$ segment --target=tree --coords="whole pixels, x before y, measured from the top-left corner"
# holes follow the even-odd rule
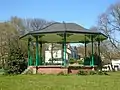
[[[47,21],[43,19],[23,19],[16,17],[12,17],[10,21],[9,22],[1,23],[0,24],[0,65],[1,65],[0,67],[2,67],[8,71],[10,73],[20,73],[26,68],[26,61],[25,63],[27,56],[27,41],[19,40],[19,38],[20,36],[25,34],[30,31],[33,31],[40,30],[46,26],[52,23],[52,22]],[[45,49],[46,45],[44,43],[43,47],[45,51]],[[33,50],[32,52],[34,53],[35,52],[35,48],[31,49]],[[25,67],[21,67],[21,65],[24,65]],[[36,44],[33,44],[33,48],[35,45]]]
[[[32,18],[28,19],[24,19],[14,16],[16,17],[11,17],[11,20],[10,21],[16,29],[20,34],[21,35],[23,35],[29,32],[30,31],[38,31],[43,28],[55,22],[53,21],[49,21],[42,19],[36,18],[30,19]]]
[[[9,66],[14,67],[14,68],[11,70],[15,69],[19,71],[21,70],[21,71],[25,69],[22,65],[22,68],[19,66],[23,64],[22,58],[24,57],[25,54],[23,50],[26,50],[24,49],[20,49],[22,48],[22,44],[19,40],[19,36],[16,30],[11,24],[10,22],[2,22],[4,23],[0,23],[0,56],[1,54],[0,61],[1,65],[0,67],[1,67],[8,71],[9,70],[10,70]],[[17,64],[14,66],[13,65],[12,63],[12,66],[10,63],[14,62],[12,61],[16,62],[20,62],[21,63]],[[21,57],[21,60],[18,60],[19,57]],[[16,65],[20,68],[15,68]],[[22,54],[23,56],[19,55]],[[13,59],[14,57],[14,61]]]
[[[15,37],[16,36],[12,37],[9,39],[9,47],[10,49],[8,54],[7,67],[4,67],[4,69],[5,69],[7,74],[21,74],[27,67],[27,61],[25,57],[24,53],[21,48],[19,42]]]
[[[108,8],[106,12],[100,15],[98,21],[98,29],[108,36],[109,40],[115,48],[119,48],[117,46],[118,43],[120,43],[120,38],[119,40],[118,35],[120,32],[120,2],[116,2],[118,3],[112,5]]]
[[[98,23],[98,30],[102,31],[105,35],[107,35],[109,41],[107,42],[111,42],[109,44],[111,45],[108,45],[112,47],[109,47],[109,49],[112,48],[112,51],[116,53],[119,53],[120,49],[119,45],[120,41],[120,38],[119,40],[118,36],[120,32],[120,2],[118,2],[114,4],[109,6],[109,7],[106,12],[105,12],[99,16]],[[104,42],[104,45],[106,48],[107,44],[106,46]]]
[[[55,22],[53,21],[49,21],[42,19],[37,18],[29,19],[23,19],[16,17],[12,17],[11,20],[11,22],[13,25],[17,30],[20,34],[21,35],[23,35],[31,31],[38,31],[47,26]],[[52,48],[51,46],[52,51],[51,49],[51,55],[53,59],[53,48],[54,50],[55,46],[58,46],[54,43],[51,43]],[[49,45],[51,44],[45,45],[47,44],[43,44],[43,45],[42,49],[43,47],[42,53],[43,51],[42,57],[44,57],[45,49],[48,45]],[[33,50],[34,51],[32,51],[34,55],[33,56],[35,59],[35,44],[32,44]]]
[[[106,11],[99,16],[98,21],[97,30],[98,30],[104,33],[108,38],[108,40],[103,42],[101,46],[101,53],[104,57],[105,59],[109,59],[111,61],[113,59],[115,59],[120,58],[119,56],[120,48],[119,44],[120,42],[120,38],[119,40],[118,36],[120,32],[120,2],[117,2],[117,3],[110,5]]]
[[[5,64],[7,60],[9,49],[8,43],[9,45],[8,40],[11,36],[12,35],[14,35],[16,33],[14,28],[7,22],[3,22],[5,23],[0,23],[0,53],[1,57],[0,55],[0,60],[2,64],[1,63],[2,67],[5,65]]]

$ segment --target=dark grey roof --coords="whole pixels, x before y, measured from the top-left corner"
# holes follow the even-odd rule
[[[38,31],[32,31],[28,33],[32,34],[36,34],[49,33],[55,33],[64,32],[77,33],[90,33],[88,34],[92,33],[93,34],[97,33],[101,33],[101,32],[89,30],[75,23],[63,23],[65,22],[61,23],[55,22],[57,23],[52,23],[52,24]]]
[[[49,42],[47,41],[54,42],[58,42],[56,41],[62,42],[62,38],[63,40],[62,36],[61,38],[59,34],[63,34],[64,33],[68,34],[67,41],[70,42],[70,41],[73,42],[79,42],[84,43],[85,39],[86,36],[87,39],[85,40],[90,42],[90,38],[92,33],[94,35],[94,39],[97,40],[100,38],[102,39],[100,40],[104,40],[108,38],[103,34],[101,32],[87,29],[75,23],[63,23],[65,22],[61,23],[56,22],[54,23],[53,23],[43,28],[38,31],[31,31],[25,35],[20,38],[22,38],[27,36],[31,36],[31,37],[35,35],[36,37],[36,35],[40,36],[41,34],[42,38],[39,39],[42,41],[44,41]],[[56,35],[53,35],[54,34]]]

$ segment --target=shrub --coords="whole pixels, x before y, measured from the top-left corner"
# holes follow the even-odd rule
[[[27,67],[26,61],[24,60],[19,60],[21,59],[17,60],[12,60],[8,62],[8,66],[5,68],[5,72],[8,74],[19,74],[23,72]]]
[[[82,60],[77,60],[78,64],[84,64],[84,61]]]
[[[81,75],[110,75],[106,72],[100,71],[89,71],[81,70],[76,74]]]
[[[75,62],[75,61],[72,57],[69,61],[70,64],[74,64]]]
[[[97,71],[97,74],[100,75],[109,75],[107,72],[103,71]]]
[[[102,71],[98,71],[97,74],[99,75],[103,75],[103,72]]]
[[[88,71],[81,70],[76,74],[81,75],[88,75]]]
[[[5,64],[3,68],[4,68],[6,74],[19,74],[23,72],[27,67],[27,61],[24,54],[21,49],[22,48],[16,47],[14,45],[13,46],[11,42],[10,50],[8,54],[8,56]]]

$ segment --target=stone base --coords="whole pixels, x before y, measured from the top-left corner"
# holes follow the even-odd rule
[[[64,67],[60,66],[57,66],[53,65],[55,66],[49,65],[51,66],[38,66],[36,71],[38,72],[36,73],[45,74],[57,74],[62,73],[67,74],[68,73],[68,69]],[[34,70],[36,67],[33,67]]]
[[[69,66],[68,69],[68,73],[71,74],[76,74],[80,71],[78,70],[86,70],[84,71],[88,70],[86,71],[96,70],[97,66],[92,67],[90,66],[79,66],[81,65],[76,66],[72,65],[73,66]]]
[[[76,74],[80,71],[78,70],[95,70],[96,67],[86,66],[72,66],[64,67],[56,65],[47,65],[46,66],[42,66],[34,67],[36,66],[31,67],[33,68],[34,75],[35,73],[46,74],[57,74],[61,73],[68,74]]]

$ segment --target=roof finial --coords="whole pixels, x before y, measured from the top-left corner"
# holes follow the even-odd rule
[[[65,31],[67,31],[66,23],[63,21],[63,26],[64,24]]]

